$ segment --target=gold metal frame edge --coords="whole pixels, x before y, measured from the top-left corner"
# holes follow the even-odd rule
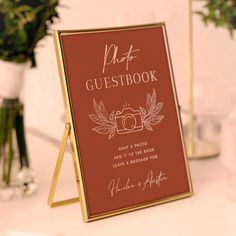
[[[192,184],[186,152],[186,149],[183,136],[182,123],[179,110],[179,106],[174,78],[173,69],[170,56],[169,44],[168,42],[165,24],[163,21],[162,23],[158,23],[143,25],[138,25],[123,27],[116,27],[96,29],[70,30],[60,30],[54,31],[54,42],[56,53],[60,78],[65,109],[67,122],[71,125],[70,141],[72,148],[72,152],[75,170],[76,178],[81,181],[77,181],[77,185],[80,198],[80,203],[84,222],[89,222],[100,219],[121,214],[124,213],[168,202],[192,196],[193,192]],[[79,154],[79,150],[77,145],[72,112],[71,109],[71,104],[67,81],[66,76],[65,66],[63,58],[63,53],[61,45],[60,36],[79,34],[88,33],[107,32],[136,29],[149,28],[153,28],[156,27],[162,27],[164,37],[165,41],[166,51],[168,59],[168,64],[170,72],[172,87],[172,91],[174,96],[179,127],[181,135],[181,141],[183,148],[184,154],[184,158],[188,181],[189,189],[191,191],[175,195],[160,199],[150,202],[124,208],[114,211],[104,213],[97,215],[89,216],[88,213],[85,194],[83,177],[82,170],[80,163]]]
[[[80,204],[82,213],[83,221],[86,222],[88,221],[88,215],[85,197],[83,184],[83,180],[81,171],[81,167],[79,161],[79,157],[76,140],[75,135],[73,119],[71,109],[70,97],[69,96],[68,87],[66,79],[66,72],[64,66],[64,62],[63,58],[59,32],[55,31],[54,31],[53,35],[56,54],[57,59],[60,78],[63,97],[67,123],[69,123],[71,127],[71,131],[69,137],[72,150],[72,154],[74,165],[75,172],[76,178],[80,181],[77,181],[77,186],[80,199]]]
[[[110,32],[127,30],[136,29],[148,28],[159,27],[165,25],[165,22],[161,22],[157,23],[147,24],[138,25],[120,26],[115,27],[99,28],[84,29],[76,30],[54,30],[59,34],[63,36],[68,35],[80,34],[89,33],[93,33]]]
[[[176,108],[177,115],[180,132],[182,146],[184,154],[184,159],[187,173],[189,186],[190,188],[190,192],[193,193],[192,177],[191,179],[191,177],[189,164],[187,156],[187,149],[185,141],[183,134],[183,128],[182,121],[180,113],[181,106],[179,104],[177,93],[176,85],[175,83],[174,74],[171,57],[170,56],[170,49],[167,35],[167,31],[165,26],[164,24],[163,29],[165,42],[168,61],[170,72],[171,77],[172,89],[174,96]]]

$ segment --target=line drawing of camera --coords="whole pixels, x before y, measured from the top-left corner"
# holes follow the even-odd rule
[[[117,133],[120,134],[125,134],[129,133],[136,132],[143,130],[143,123],[141,117],[141,112],[138,110],[133,110],[132,108],[128,107],[126,108],[125,108],[121,111],[116,112],[116,113],[115,117],[117,126]]]

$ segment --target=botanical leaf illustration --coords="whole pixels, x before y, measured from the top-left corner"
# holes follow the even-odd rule
[[[155,113],[159,113],[159,112],[162,108],[163,107],[163,103],[161,102],[162,103],[158,103],[155,107],[153,111]]]
[[[89,117],[92,121],[98,124],[102,124],[104,121],[104,119],[103,119],[98,116],[94,114],[90,114]]]
[[[150,131],[154,131],[153,130],[152,126],[156,125],[161,122],[164,117],[163,115],[159,115],[159,113],[163,107],[163,103],[162,102],[158,103],[157,102],[155,89],[153,89],[153,92],[151,96],[148,92],[147,96],[147,100],[146,105],[147,111],[143,108],[141,106],[139,107],[141,112],[142,118],[143,123],[145,128]]]
[[[104,104],[101,100],[98,104],[94,98],[93,103],[94,110],[96,114],[90,114],[88,115],[91,120],[98,125],[92,129],[94,131],[99,134],[108,135],[108,140],[114,137],[116,133],[121,134],[126,134],[143,130],[143,127],[149,131],[153,131],[153,126],[157,125],[163,120],[164,116],[159,114],[163,107],[163,103],[161,102],[157,103],[157,96],[154,88],[152,94],[147,93],[146,108],[139,106],[139,111],[135,110],[126,103],[122,111],[121,110],[118,114],[114,109],[109,115]],[[125,123],[127,116],[129,121],[134,123],[132,124],[131,122],[130,126]],[[141,119],[141,124],[139,123]],[[129,118],[132,117],[132,119]]]
[[[156,93],[155,89],[153,89],[152,102],[153,107],[155,107],[156,101]]]
[[[102,100],[99,104],[100,111],[102,116],[105,118],[107,118],[107,112],[103,102]]]
[[[146,129],[150,131],[153,131],[153,129],[150,124],[149,122],[145,121],[143,122]]]
[[[146,107],[148,111],[151,110],[152,106],[152,98],[150,94],[148,92],[147,96],[147,100]]]
[[[115,135],[116,131],[116,126],[115,115],[115,111],[112,111],[109,116],[109,118],[108,119],[107,111],[103,102],[104,101],[100,101],[99,105],[94,98],[93,100],[93,104],[96,114],[90,114],[88,115],[91,120],[95,123],[99,125],[99,126],[93,128],[92,130],[99,134],[109,134],[108,138],[110,139],[111,138]]]
[[[143,107],[139,106],[141,112],[142,118],[144,118],[146,114],[146,111]]]
[[[96,132],[102,134],[108,134],[113,127],[112,125],[107,124],[103,124],[94,128],[92,129]]]
[[[152,125],[156,125],[161,122],[161,121],[164,117],[165,116],[156,115],[154,116],[152,116],[146,119],[146,123],[147,122]]]
[[[115,123],[115,111],[113,111],[109,116],[110,121],[113,123]]]
[[[100,108],[96,102],[94,98],[93,99],[93,104],[95,112],[99,115],[100,115]]]
[[[109,135],[108,137],[110,140],[113,136],[114,138],[114,136],[116,132],[116,127],[114,127],[109,131]]]

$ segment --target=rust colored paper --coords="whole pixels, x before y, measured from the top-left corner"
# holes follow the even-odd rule
[[[94,216],[154,202],[186,193],[191,192],[185,157],[177,104],[164,26],[156,26],[115,30],[83,32],[70,34],[61,34],[60,38],[67,84],[79,157],[80,166],[82,174],[87,208],[89,216]]]

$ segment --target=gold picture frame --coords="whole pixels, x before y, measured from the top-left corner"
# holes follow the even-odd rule
[[[54,174],[48,199],[48,203],[50,207],[54,207],[76,202],[80,201],[83,219],[84,222],[88,222],[124,213],[148,207],[171,201],[191,196],[193,192],[191,180],[186,154],[182,129],[181,116],[180,118],[179,107],[173,73],[166,30],[165,23],[157,23],[153,24],[134,26],[111,28],[80,30],[62,30],[54,31],[53,35],[59,72],[66,116],[66,123],[65,130],[62,141]],[[85,194],[83,172],[79,156],[79,150],[77,145],[73,113],[72,115],[71,102],[71,98],[69,92],[67,77],[64,58],[61,41],[61,36],[78,34],[91,33],[113,32],[118,31],[124,31],[132,29],[144,29],[153,28],[156,27],[161,27],[163,32],[168,60],[168,64],[170,71],[171,81],[178,119],[178,124],[180,129],[181,143],[184,151],[184,162],[187,173],[187,179],[189,186],[189,191],[153,201],[151,201],[137,205],[124,208],[96,215],[90,216],[88,213],[87,203]],[[72,157],[74,166],[76,183],[77,183],[79,198],[77,197],[71,199],[58,202],[53,202],[58,179],[60,172],[65,147],[68,136],[70,141],[72,153]]]

